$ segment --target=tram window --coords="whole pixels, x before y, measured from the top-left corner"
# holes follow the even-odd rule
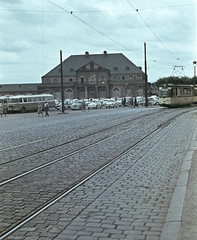
[[[180,95],[183,96],[191,96],[191,88],[180,88]]]

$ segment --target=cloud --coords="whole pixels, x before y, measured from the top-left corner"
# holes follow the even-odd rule
[[[192,63],[196,58],[196,24],[195,20],[196,12],[196,4],[194,0],[175,0],[172,3],[170,0],[162,1],[154,0],[150,1],[134,0],[125,1],[121,0],[105,0],[54,0],[47,1],[31,0],[27,1],[23,0],[1,0],[0,17],[0,46],[1,54],[0,59],[2,76],[8,77],[9,81],[28,82],[40,81],[42,75],[44,75],[59,63],[59,51],[62,50],[64,58],[76,54],[83,54],[86,50],[92,54],[97,53],[101,53],[105,50],[110,53],[122,53],[138,66],[143,66],[144,62],[144,42],[147,42],[147,56],[149,72],[149,81],[155,81],[159,78],[170,74],[173,66],[181,64],[185,66],[185,73],[190,76],[193,74],[192,67]],[[20,73],[26,69],[25,74]]]
[[[20,58],[16,53],[8,52],[0,52],[0,64],[5,65],[17,64],[21,63],[21,59]],[[10,70],[11,72],[11,69]]]

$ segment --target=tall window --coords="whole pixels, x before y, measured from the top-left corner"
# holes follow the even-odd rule
[[[120,97],[120,90],[118,88],[114,88],[112,92],[112,97]]]

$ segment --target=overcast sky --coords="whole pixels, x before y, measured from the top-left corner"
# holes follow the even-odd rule
[[[193,77],[194,73],[193,61],[197,59],[197,26],[196,11],[197,5],[196,0],[87,0],[0,0],[0,84],[23,83],[41,83],[41,77],[60,63],[60,49],[63,53],[63,60],[72,55],[84,54],[87,50],[90,54],[99,54],[106,50],[109,53],[122,53],[136,65],[139,66],[144,70],[144,44],[146,41],[147,67],[148,78],[149,82],[154,82],[163,77],[167,77],[172,75]]]

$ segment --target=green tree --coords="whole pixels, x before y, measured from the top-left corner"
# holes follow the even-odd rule
[[[190,85],[197,84],[197,77],[190,78],[185,76],[184,77],[170,76],[168,77],[160,78],[155,82],[157,83],[155,83],[157,87],[161,86],[163,84],[185,84]]]

